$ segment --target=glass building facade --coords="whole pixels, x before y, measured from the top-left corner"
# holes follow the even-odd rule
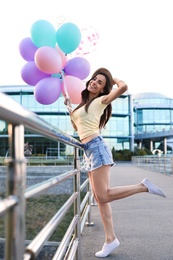
[[[138,146],[141,142],[143,147],[151,150],[150,144],[151,140],[155,143],[153,148],[158,148],[163,141],[165,137],[170,141],[173,136],[173,99],[161,94],[149,92],[151,93],[142,93],[134,95],[125,94],[115,100],[112,104],[112,116],[107,124],[105,129],[102,130],[102,135],[105,139],[111,149],[120,150],[128,149],[133,151],[135,146]],[[34,112],[47,122],[56,128],[69,135],[78,138],[77,132],[75,132],[70,122],[68,112],[65,105],[63,96],[60,96],[56,102],[50,105],[43,105],[37,102],[34,96],[34,87],[23,85],[21,86],[1,86],[0,91],[4,93],[27,109]],[[25,143],[27,142],[33,146],[33,153],[39,155],[48,154],[51,150],[52,154],[54,150],[60,150],[63,157],[64,153],[70,154],[74,151],[68,150],[67,152],[67,147],[60,143],[54,142],[43,137],[30,132],[26,128],[25,133]],[[8,139],[7,124],[0,120],[0,156],[5,156],[8,150]]]
[[[158,148],[165,137],[168,141],[173,135],[173,99],[161,94],[157,93],[142,93],[133,96],[134,120],[134,134],[136,143],[142,142],[143,147],[150,149],[149,145],[150,141],[154,141],[154,148]]]
[[[23,85],[25,86],[1,86],[0,89],[1,92],[8,95],[19,104],[40,116],[43,119],[48,123],[57,128],[63,132],[74,137],[74,138],[78,138],[78,136],[71,125],[69,117],[68,112],[64,103],[64,97],[60,96],[57,101],[50,105],[43,105],[37,102],[34,96],[34,87]],[[131,100],[131,96],[128,94],[124,94],[112,103],[112,117],[107,124],[105,129],[102,131],[102,135],[112,150],[113,146],[117,150],[128,149],[132,149],[134,140],[133,141],[132,126],[132,119],[133,109]],[[57,148],[57,146],[61,146],[60,150],[69,154],[73,151],[66,151],[62,144],[49,140],[43,137],[30,132],[26,130],[25,133],[25,143],[27,142],[33,146],[33,154],[45,154],[49,151]],[[7,125],[4,121],[0,121],[0,156],[5,156],[7,152],[8,148],[8,138]]]
[[[173,99],[171,99],[163,95],[156,93],[145,93],[134,96],[133,101],[135,116],[135,134],[160,131],[169,130],[173,128]]]

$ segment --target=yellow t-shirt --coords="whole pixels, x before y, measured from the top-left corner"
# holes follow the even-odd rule
[[[80,140],[81,140],[93,134],[99,134],[100,132],[99,126],[100,120],[100,118],[103,113],[105,108],[106,108],[107,104],[103,104],[101,103],[103,96],[102,96],[93,100],[89,106],[88,111],[87,113],[85,110],[85,106],[83,106],[72,113],[71,117],[77,128],[77,130]]]

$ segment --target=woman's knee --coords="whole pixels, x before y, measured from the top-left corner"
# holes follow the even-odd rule
[[[97,194],[97,199],[99,203],[107,203],[108,201],[108,199],[107,194],[105,194],[99,193],[101,194]]]

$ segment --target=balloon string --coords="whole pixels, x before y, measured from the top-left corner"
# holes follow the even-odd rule
[[[68,100],[69,98],[69,96],[66,85],[64,78],[64,74],[63,69],[61,72],[63,83],[64,90],[65,96]]]
[[[66,101],[66,105],[69,112],[70,113],[71,113],[73,109],[72,108],[69,96],[66,85],[64,78],[64,73],[62,70],[61,72],[63,83],[64,90]]]

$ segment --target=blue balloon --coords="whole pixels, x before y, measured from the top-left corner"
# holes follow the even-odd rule
[[[61,73],[55,73],[57,74],[52,74],[51,78],[52,77],[62,79],[62,77]]]
[[[32,25],[30,33],[31,33],[31,37],[34,44],[38,47],[46,46],[53,47],[53,49],[56,45],[56,31],[52,24],[49,22],[45,20],[38,20]]]
[[[80,29],[74,24],[69,22],[67,23],[62,24],[64,25],[59,26],[61,27],[57,30],[56,35],[56,40],[60,49],[66,54],[68,54],[72,52],[79,46],[81,39],[81,33]]]

